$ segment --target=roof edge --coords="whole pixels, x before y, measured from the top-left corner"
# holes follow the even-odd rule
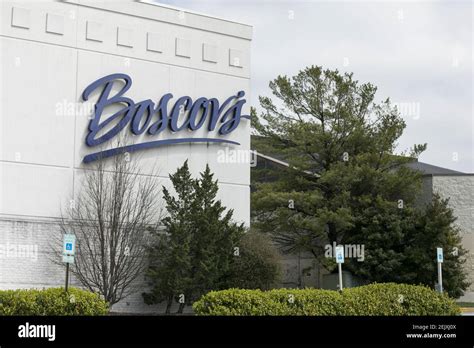
[[[108,0],[54,0],[73,5],[87,7],[146,19],[209,32],[234,37],[245,40],[252,41],[253,27],[247,24],[237,22],[196,12],[162,4],[149,0],[124,0],[120,1]],[[182,16],[183,12],[187,16]]]
[[[227,22],[239,25],[247,26],[248,27],[253,28],[253,25],[246,23],[241,22],[220,17],[211,15],[201,12],[187,9],[180,7],[167,4],[160,3],[159,1],[149,0],[134,0],[137,2],[148,4],[165,8],[169,8],[169,9],[196,15],[213,19]]]

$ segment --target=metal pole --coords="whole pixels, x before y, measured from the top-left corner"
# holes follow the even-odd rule
[[[442,263],[440,262],[438,262],[438,284],[440,293],[443,293],[442,275]]]
[[[341,291],[343,290],[342,273],[342,264],[340,263],[338,263],[339,277],[339,290]]]
[[[68,292],[68,288],[69,276],[69,263],[66,263],[66,272],[65,287],[65,291]]]

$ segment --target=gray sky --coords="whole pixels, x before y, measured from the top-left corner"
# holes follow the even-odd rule
[[[428,143],[428,149],[419,159],[424,162],[465,172],[474,172],[473,71],[473,26],[473,3],[469,1],[418,1],[414,2],[360,1],[339,1],[187,0],[164,0],[159,2],[253,25],[254,33],[252,44],[251,105],[258,106],[258,95],[269,95],[268,82],[280,74],[293,75],[308,65],[321,65],[325,68],[337,69],[354,73],[355,78],[362,82],[370,82],[378,86],[378,100],[388,97],[399,106],[407,125],[405,132],[399,142],[399,151],[407,149],[416,143]]]

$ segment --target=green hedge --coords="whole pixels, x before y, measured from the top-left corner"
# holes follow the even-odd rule
[[[50,288],[42,290],[33,289],[0,291],[0,315],[56,315],[60,316],[65,315],[104,315],[108,313],[108,305],[104,300],[100,299],[98,295],[91,292],[75,288],[70,288],[67,294],[63,288]]]
[[[342,293],[333,290],[311,289],[276,289],[268,291],[236,289],[209,292],[192,305],[196,315],[282,315],[287,316],[310,315],[316,316],[335,315],[364,315],[373,316],[380,315],[384,316],[393,315],[460,315],[460,310],[454,300],[444,294],[440,294],[424,286],[389,283],[382,283],[344,289]]]

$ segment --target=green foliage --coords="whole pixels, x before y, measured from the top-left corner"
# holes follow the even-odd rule
[[[452,211],[448,206],[448,200],[443,200],[438,195],[434,195],[432,200],[424,209],[398,208],[377,200],[359,211],[353,233],[347,241],[365,245],[365,259],[363,263],[348,259],[345,267],[353,273],[371,282],[384,282],[393,281],[412,284],[424,284],[432,287],[437,277],[436,248],[441,246],[445,252],[445,260],[443,266],[443,288],[450,296],[455,298],[460,297],[469,284],[466,280],[466,274],[462,266],[465,261],[466,250],[461,247],[461,240],[458,229],[454,225],[455,218]]]
[[[253,112],[252,124],[259,136],[254,144],[256,150],[268,155],[278,154],[288,163],[289,167],[265,168],[253,172],[252,214],[254,227],[269,233],[288,253],[311,252],[321,265],[331,271],[334,262],[324,256],[324,247],[333,243],[365,245],[365,262],[348,261],[347,268],[370,282],[399,282],[432,286],[436,277],[434,273],[436,245],[451,251],[455,246],[460,252],[452,260],[444,282],[451,296],[459,296],[467,286],[462,268],[463,254],[458,233],[453,224],[452,212],[435,197],[432,204],[424,210],[417,207],[422,181],[422,174],[405,166],[426,149],[426,144],[414,146],[409,154],[395,154],[397,141],[405,128],[405,123],[388,99],[381,103],[375,103],[376,87],[368,83],[362,84],[353,79],[353,75],[311,66],[292,77],[280,76],[270,83],[270,88],[277,101],[265,97],[259,98],[263,111],[259,117]]]
[[[15,316],[19,315],[40,316],[44,315],[50,316],[77,315],[75,316],[85,315],[89,316],[104,315],[108,313],[109,307],[107,303],[94,293],[76,288],[69,288],[67,294],[63,288],[49,288],[41,290],[34,289],[20,290],[6,290],[0,291],[0,315],[11,315]]]
[[[407,247],[404,268],[412,272],[407,277],[410,282],[428,284],[432,283],[433,279],[437,279],[437,263],[435,262],[436,250],[437,247],[442,247],[444,251],[443,276],[443,289],[448,292],[451,297],[458,298],[469,285],[467,278],[466,272],[463,265],[466,261],[466,256],[468,251],[461,246],[461,238],[459,229],[454,224],[457,218],[453,215],[453,211],[448,205],[449,199],[441,199],[439,195],[435,194],[431,202],[427,205],[426,210],[418,214],[417,220],[413,230],[406,242]]]
[[[310,289],[278,289],[267,291],[235,289],[210,292],[194,303],[193,308],[197,315],[229,315],[248,316],[252,315],[263,316],[275,315],[296,316],[309,316],[366,315],[370,316],[411,315],[460,315],[460,309],[453,300],[444,294],[440,294],[426,287],[403,284],[386,283],[384,284],[372,284],[355,288],[344,289],[342,293],[332,290]]]
[[[183,310],[184,304],[190,304],[205,293],[213,289],[221,289],[225,287],[233,256],[233,248],[237,245],[244,230],[243,226],[232,222],[233,210],[227,210],[217,198],[218,186],[208,165],[198,180],[192,178],[186,161],[183,166],[170,176],[176,196],[172,195],[167,189],[163,188],[168,216],[163,219],[165,231],[155,231],[156,241],[150,251],[150,265],[147,273],[147,277],[152,288],[150,292],[143,294],[146,303],[151,304],[166,301],[168,314],[173,300],[181,300],[180,295],[184,295],[185,302],[181,304],[179,311]]]
[[[264,290],[269,289],[276,285],[281,277],[281,260],[279,252],[272,242],[268,235],[253,231],[248,231],[242,238],[239,243],[238,255],[234,257],[226,283],[226,286],[230,288],[234,287],[250,289],[260,289]]]
[[[166,310],[168,314],[173,300],[177,296],[184,293],[192,285],[191,272],[191,257],[190,253],[193,230],[191,223],[191,209],[195,196],[194,187],[195,183],[191,177],[187,162],[170,177],[177,197],[172,196],[167,188],[163,187],[163,193],[167,206],[168,215],[162,221],[166,232],[155,231],[156,242],[149,249],[149,265],[146,275],[152,288],[150,293],[143,293],[145,303],[152,304],[166,301],[168,305]]]
[[[352,74],[341,74],[337,71],[323,70],[319,67],[309,67],[292,77],[280,76],[270,83],[270,89],[284,107],[278,108],[270,98],[259,98],[264,111],[260,117],[253,117],[253,126],[260,135],[265,137],[266,142],[261,151],[282,154],[290,166],[286,168],[280,168],[277,180],[264,183],[254,183],[256,190],[252,198],[252,208],[257,228],[271,232],[276,240],[289,252],[309,251],[322,260],[324,245],[334,242],[343,243],[346,236],[351,234],[356,218],[356,210],[361,201],[370,203],[376,199],[395,205],[400,198],[408,205],[414,201],[420,186],[420,174],[407,169],[395,171],[391,169],[406,163],[411,159],[393,154],[397,141],[406,125],[388,100],[380,104],[374,103],[376,88],[370,84],[360,84],[352,78]],[[289,200],[294,202],[293,209],[288,209]],[[418,146],[414,152],[418,153],[424,148]]]

